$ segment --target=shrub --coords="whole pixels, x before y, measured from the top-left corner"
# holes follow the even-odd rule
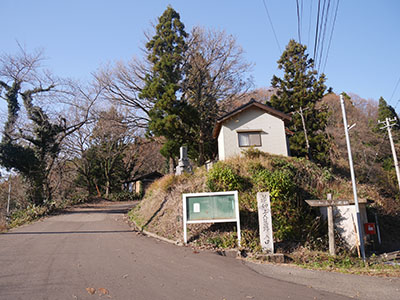
[[[259,150],[259,149],[253,147],[249,147],[249,148],[245,150],[242,152],[246,158],[253,159],[258,158],[264,156],[264,157],[269,155],[268,154],[264,152]]]
[[[236,190],[241,191],[245,190],[249,186],[248,182],[245,178],[241,176],[231,167],[221,162],[217,162],[207,175],[207,180],[206,184],[209,189],[214,192],[221,191],[231,191]]]
[[[270,195],[273,225],[275,238],[279,240],[294,238],[298,235],[297,224],[301,215],[301,208],[297,207],[296,191],[297,187],[293,181],[293,174],[289,171],[285,169],[278,169],[274,171],[263,169],[254,173],[253,178],[254,186],[257,192],[262,192],[269,191]]]

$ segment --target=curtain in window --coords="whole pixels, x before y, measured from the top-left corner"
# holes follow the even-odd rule
[[[240,132],[239,134],[238,132],[239,141],[239,145],[240,147],[253,146],[261,146],[261,139],[260,132]]]
[[[250,145],[249,138],[249,133],[239,133],[239,146],[248,146]]]

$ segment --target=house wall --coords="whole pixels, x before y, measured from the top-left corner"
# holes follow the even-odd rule
[[[251,107],[241,113],[234,116],[230,119],[225,121],[222,125],[218,138],[218,147],[219,159],[223,160],[229,157],[241,154],[242,150],[248,149],[248,147],[239,147],[238,135],[238,131],[261,129],[261,146],[255,148],[268,153],[288,156],[288,150],[286,138],[284,122],[281,119],[269,114],[262,110],[256,107]]]

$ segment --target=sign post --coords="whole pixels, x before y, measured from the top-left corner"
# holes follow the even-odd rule
[[[204,223],[236,222],[237,225],[238,244],[240,248],[241,237],[239,211],[238,194],[237,190],[228,192],[198,193],[182,194],[183,202],[183,223],[184,243],[187,244],[187,224]]]

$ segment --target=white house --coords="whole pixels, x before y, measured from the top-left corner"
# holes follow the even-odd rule
[[[292,120],[289,116],[267,105],[258,102],[253,99],[252,100],[218,119],[213,132],[213,137],[218,139],[218,152],[219,160],[223,160],[229,157],[241,154],[242,150],[251,146],[264,152],[287,156],[289,155],[289,148],[286,133],[288,132],[285,126],[285,122]]]

